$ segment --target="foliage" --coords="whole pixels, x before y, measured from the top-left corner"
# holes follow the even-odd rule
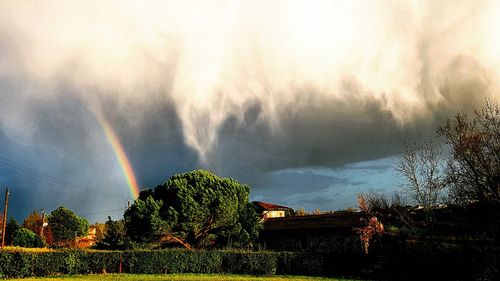
[[[160,274],[193,273],[246,274],[270,276],[275,274],[325,276],[349,276],[374,280],[421,280],[430,278],[440,280],[498,280],[498,252],[490,247],[453,247],[431,244],[426,245],[384,244],[387,252],[376,255],[343,255],[327,253],[285,252],[256,252],[217,250],[207,251],[171,250],[151,251],[88,251],[76,250],[54,251],[12,251],[8,248],[0,253],[0,273],[7,278],[69,274],[118,273],[121,258],[123,273],[140,274]],[[106,279],[108,274],[101,277]]]
[[[96,236],[95,236],[97,241],[101,241],[104,237],[106,232],[107,227],[105,223],[97,223],[96,221],[96,223],[90,226],[89,229],[93,227],[95,228],[96,232]],[[108,218],[109,219],[110,219],[109,215]]]
[[[60,207],[48,214],[48,220],[50,228],[52,234],[52,238],[54,242],[61,242],[71,240],[75,238],[87,235],[89,224],[87,220],[76,215],[70,210],[64,207]]]
[[[53,252],[57,250],[50,248],[28,248],[17,246],[6,246],[5,248],[4,246],[4,251],[11,252],[21,252],[34,253],[49,252]]]
[[[362,194],[358,194],[357,198],[358,202],[358,206],[368,217],[368,221],[364,227],[355,228],[355,231],[359,234],[365,254],[368,254],[368,250],[369,248],[370,242],[375,235],[379,235],[383,234],[384,230],[383,225],[371,211],[371,210],[366,199]]]
[[[124,249],[126,244],[127,236],[125,229],[124,220],[113,221],[109,216],[107,221],[105,224],[105,230],[102,239],[99,240],[97,244],[97,248],[102,249]]]
[[[449,119],[444,126],[440,127],[438,133],[446,138],[446,143],[451,147],[451,154],[446,173],[447,177],[447,181],[450,185],[452,199],[457,202],[461,203],[468,202],[472,200],[487,201],[500,201],[500,106],[491,100],[487,100],[485,105],[480,110],[475,112],[474,117],[470,120],[466,112],[459,113],[453,119]]]
[[[5,245],[12,245],[13,243],[14,236],[16,232],[20,227],[16,220],[15,219],[11,217],[9,221],[6,226],[6,233],[5,237],[6,241]]]
[[[22,281],[34,281],[45,280],[56,281],[60,280],[73,281],[82,281],[93,280],[106,281],[110,280],[115,281],[138,281],[136,280],[147,281],[149,280],[154,281],[210,281],[214,280],[229,281],[285,281],[289,280],[308,281],[349,281],[354,279],[347,279],[343,278],[339,279],[335,278],[320,277],[302,276],[259,276],[247,275],[225,274],[197,274],[182,273],[178,274],[167,274],[169,275],[161,274],[142,275],[136,274],[124,274],[88,275],[48,277],[42,278],[28,278],[17,280]]]
[[[35,233],[39,234],[43,223],[42,222],[42,215],[36,210],[35,210],[27,216],[24,221],[22,225],[25,228],[30,230]]]
[[[241,210],[239,214],[239,218],[237,223],[231,227],[227,227],[222,230],[219,234],[217,241],[217,245],[224,245],[230,248],[250,248],[253,246],[253,242],[257,240],[262,229],[262,224],[259,223],[259,218],[252,203],[247,203],[244,209]]]
[[[294,213],[295,216],[304,216],[309,214],[304,210],[306,209],[302,208],[301,208],[297,210]]]
[[[370,217],[366,226],[358,228],[356,228],[357,233],[360,235],[360,239],[362,243],[365,254],[368,254],[368,251],[370,243],[374,235],[379,235],[383,233],[384,232],[384,228],[382,224],[378,221],[377,217],[373,216],[371,217]]]
[[[9,277],[18,277],[41,276],[65,274],[114,273],[119,272],[119,264],[121,259],[123,272],[128,273],[151,274],[178,273],[241,273],[257,275],[274,275],[277,271],[279,253],[265,252],[217,251],[202,251],[172,250],[150,251],[141,250],[131,251],[89,251],[73,250],[42,252],[12,251],[0,251],[0,272]]]
[[[167,228],[167,225],[160,216],[160,209],[163,204],[160,200],[155,200],[151,195],[144,200],[138,199],[137,198],[131,207],[125,211],[124,215],[126,232],[130,238],[134,241],[142,243],[156,242]]]
[[[31,248],[42,247],[44,246],[42,241],[38,235],[37,235],[32,231],[28,229],[24,228],[20,228],[14,233],[13,240],[13,245],[16,246]]]
[[[27,216],[24,221],[22,225],[23,227],[32,231],[40,237],[44,244],[48,244],[48,245],[52,244],[52,239],[50,230],[46,227],[43,227],[43,223],[45,222],[43,217],[37,210],[35,210]]]
[[[152,241],[162,232],[169,237],[175,235],[175,239],[183,241],[195,247],[217,247],[230,246],[249,247],[258,235],[259,230],[258,217],[254,210],[249,206],[248,199],[250,191],[248,186],[229,178],[221,178],[209,172],[202,170],[198,170],[172,176],[168,181],[152,190],[143,191],[130,209],[125,212],[125,222],[128,234],[133,241],[144,242]],[[139,232],[146,235],[148,239],[140,236]],[[159,218],[156,212],[159,207]],[[139,217],[145,218],[140,221]]]

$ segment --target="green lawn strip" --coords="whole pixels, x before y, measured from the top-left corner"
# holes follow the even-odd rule
[[[28,281],[35,280],[48,280],[53,281],[58,280],[69,281],[67,280],[80,281],[87,281],[91,280],[106,281],[110,280],[117,281],[142,281],[140,280],[149,281],[168,281],[172,280],[177,281],[192,281],[219,280],[266,281],[310,280],[327,281],[353,280],[351,279],[341,279],[317,277],[297,276],[272,276],[268,277],[262,276],[238,275],[222,274],[172,274],[158,275],[136,274],[99,274],[97,275],[82,275],[60,276],[37,278],[9,279],[10,280]]]

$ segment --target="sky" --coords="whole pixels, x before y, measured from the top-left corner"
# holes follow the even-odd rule
[[[296,208],[334,210],[356,206],[356,194],[371,190],[389,194],[400,188],[402,180],[393,169],[402,142],[419,143],[427,136],[434,136],[437,127],[459,111],[476,109],[487,97],[498,101],[500,84],[500,3],[496,1],[375,1],[279,1],[100,1],[96,0],[52,1],[0,1],[0,186],[10,187],[9,215],[21,220],[31,211],[43,209],[50,211],[62,205],[93,222],[120,218],[128,202],[133,200],[134,179],[140,189],[157,186],[174,174],[202,168],[224,177],[231,177],[251,186],[251,200],[267,201]]]

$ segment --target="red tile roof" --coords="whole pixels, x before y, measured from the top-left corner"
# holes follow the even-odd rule
[[[274,204],[266,202],[265,202],[256,201],[252,202],[256,207],[262,210],[272,211],[275,210],[286,210],[291,209],[291,208],[284,206]]]

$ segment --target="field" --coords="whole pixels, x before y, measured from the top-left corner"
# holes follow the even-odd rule
[[[320,281],[328,281],[351,280],[353,279],[339,279],[315,277],[295,276],[277,276],[267,277],[243,275],[232,275],[226,274],[222,275],[212,274],[176,274],[154,275],[128,274],[103,274],[99,275],[84,275],[62,276],[39,278],[9,279],[12,280],[26,281],[37,280],[41,280],[54,281],[59,280],[70,281],[91,281],[95,280],[102,281],[142,281],[140,280],[149,281],[199,281],[221,280],[252,281],[284,281],[293,280],[297,281],[301,280]]]

